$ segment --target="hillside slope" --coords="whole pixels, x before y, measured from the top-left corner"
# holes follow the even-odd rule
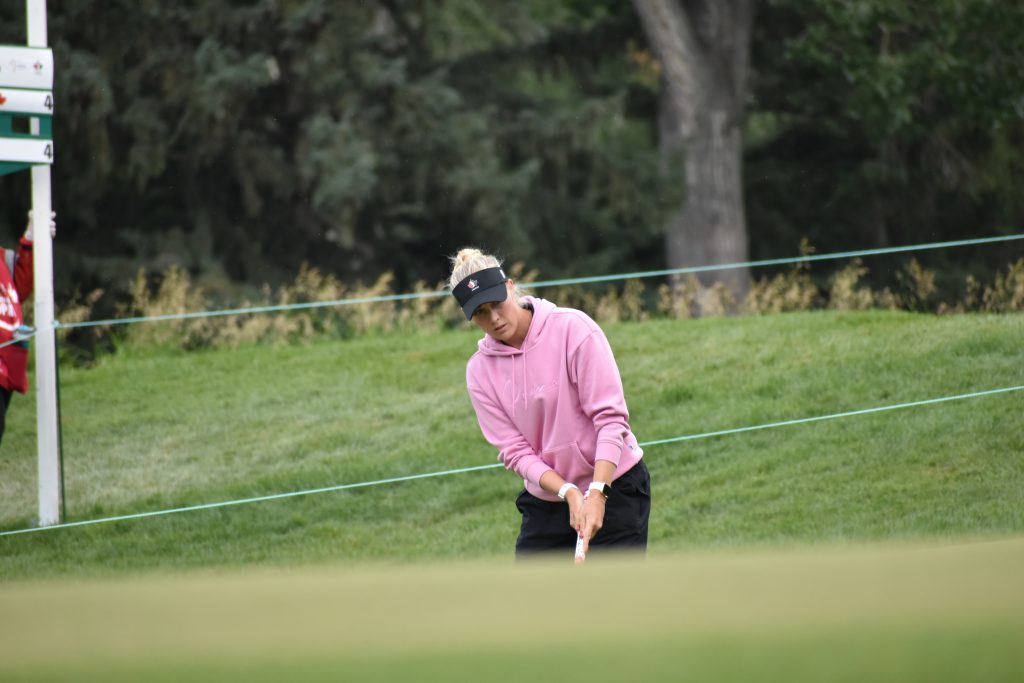
[[[397,334],[296,346],[193,352],[127,349],[89,369],[61,370],[67,520],[82,520],[489,464],[496,455],[480,436],[464,387],[464,365],[479,333],[471,330],[436,334]],[[645,456],[654,478],[651,554],[692,547],[1015,534],[1024,531],[1024,391],[649,447]],[[1024,319],[1020,316],[932,316],[885,312],[819,312],[758,317],[629,323],[606,327],[621,368],[635,432],[642,442],[1007,387],[1024,385]],[[498,468],[484,471],[158,517],[0,537],[0,578],[101,574],[144,570],[385,559],[401,561],[510,555],[519,519],[512,501],[522,482]],[[30,526],[35,507],[34,415],[31,398],[17,397],[0,457],[0,525],[7,530]]]

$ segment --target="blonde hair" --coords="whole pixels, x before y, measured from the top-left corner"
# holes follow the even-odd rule
[[[476,272],[489,268],[503,266],[497,257],[483,252],[479,249],[471,247],[461,248],[454,256],[450,257],[452,271],[449,280],[449,287],[453,289],[465,278]],[[521,298],[524,294],[516,283],[513,294],[515,299],[518,304],[522,305]]]
[[[477,248],[468,247],[459,250],[457,254],[450,258],[452,269],[448,285],[453,289],[465,278],[473,273],[492,267],[501,267],[501,263],[494,255],[485,254]]]

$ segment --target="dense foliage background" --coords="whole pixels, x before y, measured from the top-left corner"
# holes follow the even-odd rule
[[[363,1],[279,0],[239,3],[68,0],[50,5],[49,31],[57,62],[55,200],[60,232],[56,252],[57,302],[100,287],[106,293],[97,307],[112,310],[140,267],[156,273],[178,264],[208,291],[230,299],[259,284],[291,281],[304,261],[349,283],[393,270],[397,289],[445,277],[447,256],[466,243],[484,245],[553,277],[663,266],[663,218],[684,200],[678,168],[660,171],[657,142],[659,72],[631,4],[615,0],[367,0]],[[756,6],[746,124],[746,204],[752,258],[792,255],[805,236],[822,251],[1018,232],[1024,214],[1024,5],[990,0],[895,1],[764,0]],[[20,233],[29,201],[27,173],[0,177],[0,236],[8,245]],[[1005,247],[944,253],[944,278],[1008,263]],[[0,43],[24,43],[24,3],[0,2]]]

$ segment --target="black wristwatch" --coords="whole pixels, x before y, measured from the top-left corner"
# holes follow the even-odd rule
[[[590,491],[596,491],[602,494],[606,499],[610,496],[611,490],[611,486],[606,483],[594,481],[588,487],[587,492],[589,495]]]

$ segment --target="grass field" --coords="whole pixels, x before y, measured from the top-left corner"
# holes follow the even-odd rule
[[[7,681],[275,681],[280,680],[443,681],[593,680],[598,681],[1016,681],[1024,674],[1024,581],[1024,540],[865,546],[660,555],[647,561],[616,557],[577,568],[568,563],[513,566],[507,562],[429,563],[414,568],[375,566],[207,573],[112,580],[30,582],[0,585],[0,679]]]
[[[521,680],[804,681],[1009,681],[1024,678],[1024,437],[1021,392],[647,447],[654,492],[649,559],[593,555],[583,568],[564,561],[514,566],[510,555],[519,520],[512,501],[522,483],[500,469],[162,516],[0,537],[0,681]],[[126,349],[88,369],[62,369],[66,497],[69,522],[492,463],[495,454],[480,437],[463,385],[463,367],[478,335],[466,332],[368,337],[295,346],[196,352]],[[633,323],[607,327],[622,373],[635,431],[642,442],[1024,384],[1024,317],[821,312],[760,317]],[[0,456],[0,530],[31,527],[35,506],[34,414],[31,400],[17,396]]]
[[[89,369],[64,368],[61,376],[68,520],[80,520],[493,463],[495,455],[479,434],[463,385],[464,364],[479,335],[467,332],[370,337],[289,347],[257,347],[192,353],[127,349]],[[1023,392],[647,448],[646,458],[654,480],[651,555],[701,548],[1004,536],[1024,533]],[[1024,319],[1020,316],[932,316],[885,312],[848,313],[822,312],[775,316],[634,323],[607,327],[618,358],[637,436],[644,441],[1024,384]],[[123,522],[0,538],[0,578],[79,577],[170,570],[390,560],[401,562],[509,557],[518,519],[512,500],[521,484],[514,475],[497,469],[433,479]],[[0,457],[0,528],[30,527],[35,508],[34,417],[31,400],[17,396]]]

